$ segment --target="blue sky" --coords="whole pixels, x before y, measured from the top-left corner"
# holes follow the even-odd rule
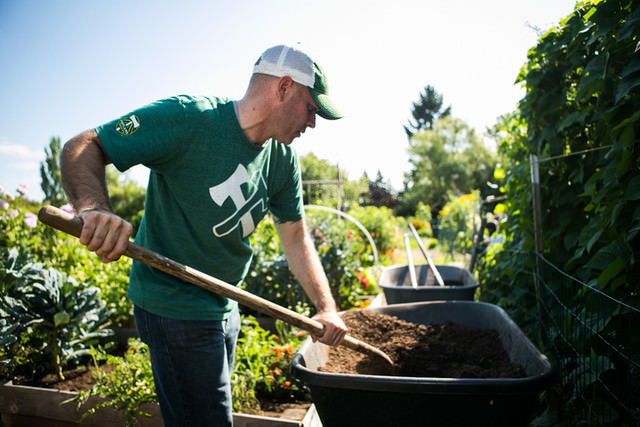
[[[41,200],[39,165],[51,137],[60,137],[63,142],[77,134],[157,99],[183,93],[238,98],[244,94],[254,61],[265,48],[283,42],[300,42],[325,69],[333,97],[347,117],[332,123],[319,119],[315,129],[310,129],[293,144],[301,155],[311,152],[347,170],[350,179],[358,179],[365,170],[373,178],[378,170],[400,190],[404,171],[408,171],[407,142],[403,127],[410,117],[411,106],[426,85],[434,86],[456,117],[463,119],[481,134],[501,115],[514,110],[525,91],[514,83],[528,51],[539,38],[534,28],[548,30],[573,10],[575,0],[509,0],[323,1],[288,0],[256,1],[152,1],[0,0],[0,186],[12,193],[19,184],[27,184],[30,198]],[[142,182],[147,172],[136,168],[130,176]]]

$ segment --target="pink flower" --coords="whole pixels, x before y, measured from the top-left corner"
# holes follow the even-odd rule
[[[15,218],[19,214],[18,210],[14,210],[8,211],[6,215],[10,218]]]
[[[7,201],[0,199],[0,209],[4,210],[9,208],[9,203]]]
[[[25,223],[28,227],[33,228],[37,225],[37,218],[35,214],[31,213],[27,213],[24,215],[25,221]]]
[[[28,189],[27,185],[23,184],[20,184],[16,190],[21,196],[25,196],[27,194],[28,190]]]

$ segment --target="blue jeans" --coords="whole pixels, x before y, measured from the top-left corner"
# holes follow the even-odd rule
[[[233,367],[235,347],[240,327],[240,318],[237,307],[226,321],[190,321],[170,319],[154,315],[136,306],[133,311],[141,340],[149,347],[155,386],[165,427],[229,426],[233,424],[230,379]]]

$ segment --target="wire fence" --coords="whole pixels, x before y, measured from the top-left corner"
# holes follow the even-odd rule
[[[540,322],[544,341],[549,347],[558,366],[565,400],[570,406],[565,411],[571,420],[571,425],[640,426],[640,334],[634,332],[640,325],[640,310],[610,296],[598,289],[563,272],[540,254],[535,253],[540,262],[538,270]]]

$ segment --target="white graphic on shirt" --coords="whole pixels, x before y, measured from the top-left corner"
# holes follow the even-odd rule
[[[250,177],[245,167],[240,164],[229,178],[217,185],[209,188],[209,192],[212,199],[221,208],[227,199],[231,199],[236,211],[224,220],[213,227],[214,236],[221,237],[230,233],[240,225],[243,238],[248,237],[255,228],[255,224],[252,213],[255,213],[260,219],[267,212],[267,199],[262,197],[267,195],[266,184],[259,170]],[[243,186],[248,189],[249,196],[245,197],[243,190]]]

